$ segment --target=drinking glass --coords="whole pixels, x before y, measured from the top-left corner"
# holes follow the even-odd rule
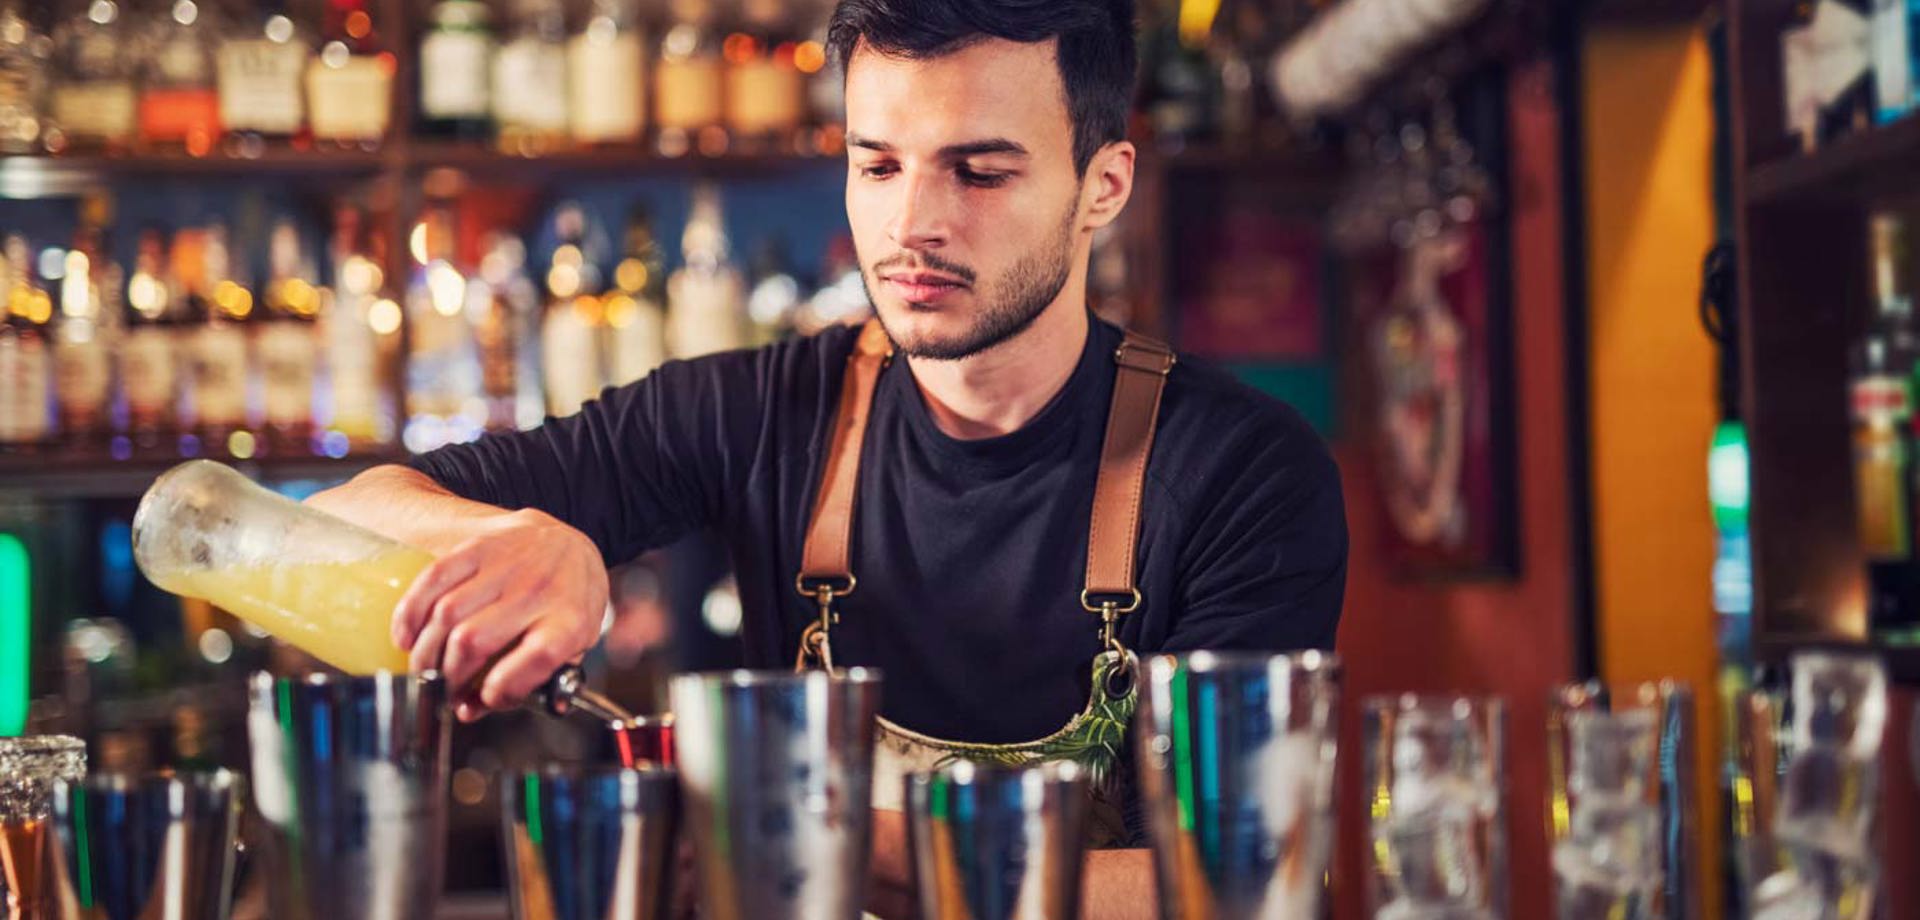
[[[1365,774],[1372,846],[1371,903],[1375,920],[1499,920],[1505,916],[1506,844],[1502,795],[1505,706],[1500,699],[1462,696],[1371,697],[1364,701],[1366,751]]]
[[[85,744],[78,738],[61,735],[35,735],[15,738],[0,738],[0,896],[0,906],[7,908],[6,916],[26,920],[50,917],[47,858],[50,852],[47,836],[55,783],[79,780],[86,774]]]

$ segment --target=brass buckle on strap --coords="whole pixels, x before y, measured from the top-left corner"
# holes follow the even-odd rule
[[[1168,375],[1177,362],[1177,356],[1170,350],[1164,350],[1132,341],[1122,343],[1116,350],[1114,356],[1116,363],[1123,367],[1153,373],[1163,377]]]
[[[1115,593],[1104,593],[1105,599],[1095,603],[1091,590],[1082,590],[1081,601],[1084,609],[1101,617],[1101,649],[1116,652],[1124,657],[1125,649],[1117,639],[1117,625],[1119,617],[1137,609],[1141,601],[1141,594],[1137,588],[1129,588],[1130,598],[1123,608],[1115,598],[1128,596]]]
[[[849,573],[844,577],[844,586],[836,586],[837,576],[811,576],[801,573],[795,578],[795,588],[800,595],[814,599],[819,606],[819,622],[823,628],[838,622],[838,614],[833,605],[834,599],[852,594],[857,587],[857,577]]]

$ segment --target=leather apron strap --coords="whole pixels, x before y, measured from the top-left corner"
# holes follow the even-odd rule
[[[1136,610],[1140,600],[1134,567],[1145,475],[1165,380],[1176,360],[1171,348],[1130,331],[1115,353],[1116,377],[1096,480],[1082,603],[1089,611],[1103,615],[1102,647],[1119,651],[1114,632],[1117,616]],[[840,402],[806,536],[796,590],[818,602],[821,616],[803,635],[799,659],[832,668],[826,631],[836,619],[833,600],[851,593],[857,585],[850,563],[853,511],[861,452],[873,395],[880,374],[892,356],[892,346],[878,320],[869,320],[848,359]]]

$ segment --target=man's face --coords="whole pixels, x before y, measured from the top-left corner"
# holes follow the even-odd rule
[[[915,357],[952,360],[980,353],[1020,332],[1054,300],[1067,280],[1077,238],[1080,182],[1072,161],[1072,128],[1052,43],[1020,43],[988,39],[946,56],[921,60],[888,57],[863,46],[851,55],[846,82],[849,163],[847,210],[865,282],[883,324],[899,349]]]

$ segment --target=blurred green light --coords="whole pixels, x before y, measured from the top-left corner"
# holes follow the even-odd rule
[[[1749,457],[1746,433],[1742,422],[1726,421],[1716,428],[1708,456],[1709,498],[1716,525],[1722,529],[1746,526],[1749,504]]]
[[[31,624],[31,581],[30,562],[26,548],[20,539],[12,534],[0,533],[0,737],[16,737],[25,731],[29,698],[29,679]]]

